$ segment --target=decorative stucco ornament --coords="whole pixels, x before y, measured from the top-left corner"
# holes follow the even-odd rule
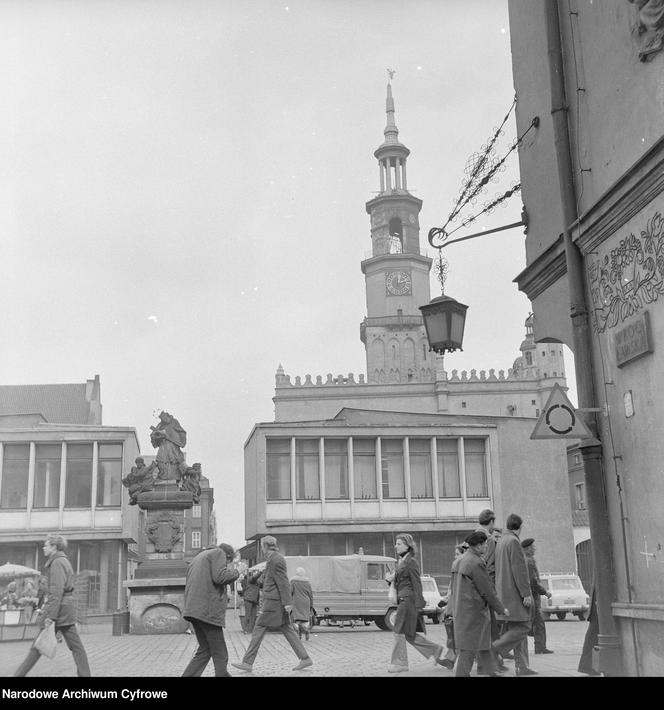
[[[146,534],[148,539],[154,544],[156,552],[164,553],[172,551],[176,544],[181,538],[181,531],[180,526],[176,518],[173,514],[166,512],[162,512],[153,519],[146,527]]]
[[[637,20],[634,30],[639,39],[640,44],[639,59],[644,62],[652,59],[655,54],[664,49],[664,0],[628,0],[637,8]]]

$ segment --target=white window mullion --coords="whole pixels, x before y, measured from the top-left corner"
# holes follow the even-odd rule
[[[353,448],[353,441],[352,437],[348,437],[347,441],[348,471],[348,481],[350,508],[350,516],[352,520],[354,517],[354,471]]]
[[[465,461],[465,457],[463,437],[459,437],[458,442],[458,448],[459,470],[461,488],[462,502],[462,514],[465,519],[467,516],[467,503],[466,482]]]
[[[60,480],[59,511],[59,527],[61,530],[64,526],[64,514],[66,487],[67,459],[67,443],[63,441],[61,445],[61,457]]]
[[[432,478],[433,492],[436,518],[439,518],[439,490],[438,475],[437,452],[437,444],[435,436],[430,439],[431,446]]]
[[[296,441],[295,437],[291,437],[290,442],[290,463],[291,485],[292,520],[296,520],[296,511],[297,507],[296,496]]]
[[[379,507],[379,518],[383,519],[383,499],[382,476],[382,464],[381,437],[376,437],[375,455],[377,486],[377,492]]]
[[[325,494],[325,472],[324,457],[325,453],[324,442],[324,438],[320,436],[319,441],[319,481],[321,504],[321,514],[322,518],[325,518],[326,499]]]
[[[410,474],[409,440],[408,437],[403,437],[403,453],[404,475],[404,484],[407,503],[407,514],[408,518],[411,518],[411,510],[412,506],[411,499]]]

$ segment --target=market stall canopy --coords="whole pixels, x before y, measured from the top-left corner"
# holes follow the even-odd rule
[[[28,567],[8,562],[0,566],[0,581],[14,580],[15,579],[40,575],[40,571]]]

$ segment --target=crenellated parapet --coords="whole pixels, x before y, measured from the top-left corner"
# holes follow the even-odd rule
[[[277,388],[300,387],[325,387],[342,385],[347,386],[358,386],[394,384],[408,384],[432,382],[436,381],[435,372],[429,369],[421,371],[416,379],[403,380],[398,371],[392,370],[386,372],[380,371],[375,373],[370,383],[363,374],[356,375],[352,373],[334,375],[330,373],[313,377],[308,373],[303,378],[299,375],[292,379],[290,375],[285,374],[281,363],[276,371],[275,382]],[[478,371],[474,369],[460,371],[453,369],[450,374],[444,370],[439,373],[438,380],[452,383],[461,382],[495,383],[511,381],[532,381],[540,379],[540,373],[536,371],[534,376],[521,370],[510,368],[506,372],[501,368],[496,375],[496,369]]]

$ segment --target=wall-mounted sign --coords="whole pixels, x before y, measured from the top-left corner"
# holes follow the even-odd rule
[[[649,317],[648,312],[646,311],[637,316],[627,325],[621,329],[616,331],[614,338],[614,342],[617,364],[618,367],[622,367],[633,360],[653,351],[651,340]]]
[[[592,438],[592,434],[577,412],[573,405],[559,384],[555,383],[550,395],[531,435],[530,439],[558,439],[565,438],[588,439]]]

